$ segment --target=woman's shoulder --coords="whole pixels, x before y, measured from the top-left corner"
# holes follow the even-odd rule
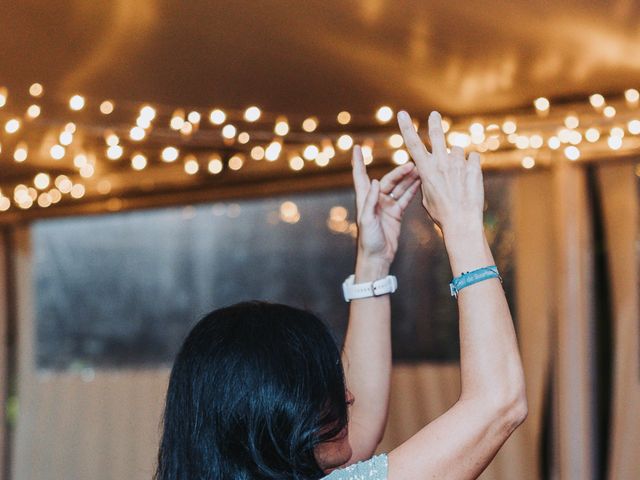
[[[329,475],[321,480],[387,480],[387,475],[388,467],[386,454],[380,454],[368,460],[359,462],[342,469],[335,470]]]

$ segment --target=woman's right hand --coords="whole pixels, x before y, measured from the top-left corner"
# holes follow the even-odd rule
[[[470,228],[482,228],[484,199],[484,192],[479,153],[471,152],[466,160],[463,148],[454,146],[448,154],[440,113],[433,111],[429,117],[428,124],[432,151],[429,152],[420,138],[407,112],[401,111],[398,115],[398,122],[406,145],[417,167],[421,180],[423,199],[423,205],[434,222],[439,225],[445,235],[449,232],[453,233]]]

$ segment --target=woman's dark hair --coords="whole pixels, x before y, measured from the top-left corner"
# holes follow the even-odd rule
[[[339,351],[333,338],[323,323],[313,314],[290,306],[260,302],[247,302],[216,310],[206,316],[192,329],[178,353],[170,376],[163,422],[163,432],[158,457],[157,480],[200,480],[317,479],[324,475],[314,456],[315,446],[336,436],[347,424],[344,375]]]

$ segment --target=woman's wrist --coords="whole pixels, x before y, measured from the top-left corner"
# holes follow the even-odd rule
[[[389,274],[391,262],[386,259],[369,255],[359,251],[357,255],[355,271],[355,283],[359,283],[373,281],[386,277]]]
[[[482,226],[474,225],[468,225],[455,228],[451,228],[442,231],[454,278],[465,272],[488,266],[493,264],[493,257],[489,249],[487,240]]]

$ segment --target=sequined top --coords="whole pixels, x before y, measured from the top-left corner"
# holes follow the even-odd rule
[[[387,454],[381,454],[371,458],[371,459],[353,464],[343,469],[339,469],[334,471],[329,475],[323,478],[322,480],[387,480],[388,463],[387,462]]]

